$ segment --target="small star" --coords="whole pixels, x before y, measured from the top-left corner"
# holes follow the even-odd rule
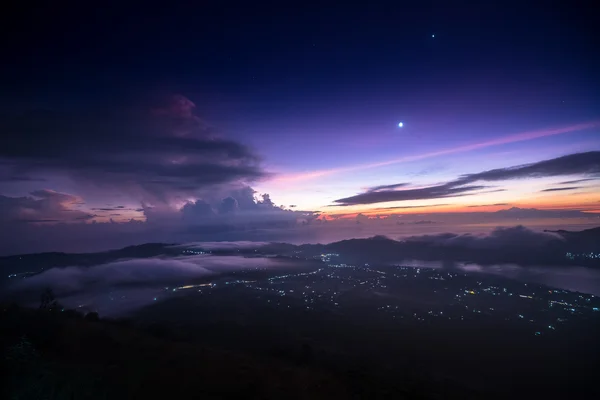
[[[435,38],[435,34],[432,34],[431,37],[434,38]]]

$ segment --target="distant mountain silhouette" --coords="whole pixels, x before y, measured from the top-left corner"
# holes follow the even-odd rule
[[[350,239],[328,244],[306,244],[297,246],[287,243],[257,243],[255,247],[251,246],[214,248],[208,245],[211,254],[218,256],[236,255],[250,257],[261,256],[296,257],[299,252],[306,256],[318,257],[323,252],[342,253],[348,262],[369,263],[393,263],[410,259],[419,260],[472,262],[482,264],[513,263],[524,265],[583,265],[600,267],[600,258],[580,257],[576,260],[566,258],[566,253],[600,252],[600,227],[585,230],[577,232],[562,230],[538,232],[519,226],[517,227],[497,229],[487,236],[461,235],[450,233],[409,237],[399,241],[380,235],[365,239]],[[157,243],[148,243],[99,253],[62,253],[56,252],[0,257],[0,279],[7,279],[10,274],[35,274],[54,267],[80,266],[85,267],[107,263],[121,259],[142,258],[182,255],[186,247],[175,247],[171,244]],[[518,216],[542,215],[547,211],[534,209],[522,209],[514,207],[496,212]],[[195,250],[202,250],[202,242],[192,245]]]
[[[588,229],[581,231],[576,231],[558,230],[554,231],[550,230],[545,230],[545,232],[556,234],[565,239],[570,246],[569,251],[576,252],[588,252],[586,251],[600,252],[600,226],[595,228]]]
[[[581,238],[600,239],[600,227],[595,227],[597,228],[592,228],[581,231],[554,230],[544,230],[544,232],[556,233],[566,238]]]
[[[461,235],[450,233],[409,237],[400,242],[383,236],[378,236],[367,239],[351,239],[325,245],[322,251],[340,253],[357,263],[394,263],[410,259],[420,260],[470,262],[484,264],[513,263],[523,265],[583,265],[600,267],[600,259],[592,258],[581,258],[573,260],[566,257],[566,252],[600,252],[600,227],[579,232],[560,231],[557,236],[549,235],[554,232],[539,233],[522,227],[497,229],[487,236]],[[511,212],[520,212],[518,209]]]
[[[4,279],[10,274],[29,272],[39,272],[44,269],[48,269],[56,267],[81,266],[91,266],[106,263],[120,259],[127,258],[144,258],[153,257],[161,255],[175,255],[181,251],[170,248],[171,244],[155,243],[148,243],[140,245],[130,246],[120,249],[94,253],[74,253],[52,252],[28,254],[0,257],[0,278]]]

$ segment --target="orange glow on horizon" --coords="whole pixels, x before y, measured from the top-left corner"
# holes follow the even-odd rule
[[[491,213],[515,207],[524,209],[533,208],[540,210],[582,211],[588,213],[600,213],[600,205],[597,201],[594,203],[590,202],[584,203],[571,203],[565,204],[549,202],[545,204],[534,201],[532,202],[523,202],[513,203],[506,205],[488,205],[472,207],[468,205],[453,205],[430,207],[425,206],[405,209],[367,208],[358,210],[354,209],[348,212],[329,212],[320,216],[324,219],[330,220],[341,219],[352,219],[361,214],[368,217],[385,217],[397,215],[445,214],[474,213]]]

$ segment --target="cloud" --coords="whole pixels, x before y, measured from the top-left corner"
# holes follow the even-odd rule
[[[469,208],[489,207],[492,206],[506,206],[511,205],[508,203],[493,203],[495,204],[479,205],[472,205],[466,206]]]
[[[106,207],[97,207],[87,208],[92,212],[94,212],[93,217],[104,218],[112,216],[129,217],[129,218],[134,217],[142,219],[143,215],[144,209],[136,208],[132,207],[118,206],[110,206]]]
[[[600,151],[593,151],[584,153],[577,153],[535,163],[513,167],[496,169],[468,175],[463,175],[458,181],[466,183],[480,181],[498,181],[516,179],[535,178],[583,174],[596,175],[600,175]]]
[[[478,192],[478,194],[495,193],[507,191],[507,189],[501,188],[497,189],[494,189],[486,190]]]
[[[140,210],[118,206],[92,209],[92,213],[81,210],[82,199],[74,195],[46,190],[33,191],[29,197],[16,197],[0,196],[0,251],[0,255],[50,251],[96,251],[149,242],[177,243],[198,240],[229,240],[241,237],[259,237],[269,230],[268,237],[282,235],[284,230],[292,230],[297,227],[310,224],[320,215],[314,212],[283,208],[274,204],[267,194],[258,195],[250,186],[223,191],[207,192],[207,197],[184,203],[180,207],[160,204],[155,206],[144,204]],[[126,218],[128,211],[140,212],[146,221],[131,220],[127,222],[97,223],[95,217],[115,217]]]
[[[209,250],[213,251],[218,250],[256,249],[271,244],[268,242],[246,241],[224,241],[222,242],[191,242],[179,245],[175,245],[174,248],[196,249]]]
[[[600,179],[600,178],[587,178],[583,179],[572,180],[568,181],[560,182],[557,184],[573,184],[590,181],[594,181]]]
[[[196,115],[194,103],[185,97],[176,95],[142,109],[132,109],[116,103],[105,107],[73,114],[50,111],[39,111],[18,115],[0,115],[0,129],[8,134],[4,145],[0,147],[0,178],[16,182],[37,182],[39,174],[51,180],[67,178],[77,186],[78,193],[94,198],[94,193],[127,200],[129,206],[108,204],[83,210],[84,199],[75,195],[42,189],[23,197],[0,196],[0,221],[4,228],[0,234],[0,252],[17,252],[103,249],[147,241],[179,241],[193,235],[204,238],[210,231],[218,238],[221,233],[252,229],[293,227],[299,222],[306,223],[314,219],[312,213],[288,210],[275,205],[266,193],[257,199],[255,192],[247,183],[269,176],[260,165],[261,159],[249,148],[238,142],[226,140]],[[113,217],[128,218],[132,216],[147,220],[143,223],[133,220],[128,223],[99,224],[95,219]],[[94,224],[82,224],[93,219]]]
[[[584,243],[576,239],[570,241],[552,233],[536,232],[521,226],[496,228],[488,234],[475,234],[441,233],[429,235],[410,236],[398,241],[383,237],[376,237],[369,239],[359,239],[347,240],[327,245],[326,250],[338,252],[357,262],[400,263],[404,260],[417,260],[448,261],[477,263],[483,265],[502,264],[509,263],[523,265],[563,265],[567,263],[564,254],[579,243]]]
[[[9,197],[0,195],[0,221],[3,225],[4,229],[8,229],[10,223],[32,223],[72,221],[88,219],[92,217],[89,213],[73,208],[82,203],[81,197],[49,190],[38,190],[30,193],[31,196],[25,197]]]
[[[237,142],[215,136],[194,113],[195,105],[183,96],[174,96],[166,104],[153,110],[132,110],[118,105],[111,105],[106,109],[89,110],[78,114],[69,114],[52,111],[40,111],[17,115],[7,115],[0,117],[0,130],[7,135],[0,149],[0,159],[7,170],[7,176],[25,176],[37,179],[36,175],[52,173],[66,175],[80,182],[138,192],[137,195],[157,201],[167,202],[178,194],[189,195],[216,185],[251,182],[266,177],[267,173],[260,167],[260,158],[249,148]]]
[[[370,191],[357,195],[336,200],[334,201],[340,205],[346,205],[344,206],[363,204],[369,204],[385,202],[413,200],[436,199],[454,197],[464,195],[475,194],[476,191],[486,188],[486,186],[478,185],[457,186],[453,183],[444,184],[422,188],[398,190]]]
[[[541,192],[546,192],[563,191],[567,191],[574,190],[582,188],[581,186],[577,186],[575,187],[568,187],[550,188],[541,190]]]
[[[406,156],[395,159],[368,164],[355,165],[344,167],[314,171],[295,175],[280,176],[275,180],[281,182],[293,182],[313,179],[329,175],[340,173],[356,171],[421,160],[445,155],[462,153],[495,146],[525,141],[543,137],[551,136],[591,129],[600,126],[600,121],[593,121],[564,127],[531,131],[515,134],[477,143],[415,155]]]
[[[438,207],[447,206],[451,204],[449,203],[438,203],[440,204],[424,205],[420,205],[404,206],[400,206],[386,207],[378,208],[378,210],[385,210],[404,209],[423,208]]]
[[[169,283],[182,279],[198,277],[207,275],[211,272],[195,263],[182,260],[166,260],[158,259],[138,259],[121,261],[90,267],[80,267],[76,266],[63,268],[52,268],[28,279],[19,281],[12,287],[16,290],[31,289],[41,290],[45,287],[51,287],[59,294],[67,292],[81,291],[93,288],[106,287],[125,284],[154,284],[162,282]]]
[[[267,193],[257,197],[255,191],[248,186],[223,193],[223,199],[215,196],[188,202],[179,210],[164,209],[160,211],[149,208],[143,210],[149,223],[157,222],[159,218],[163,221],[170,220],[172,224],[185,227],[189,230],[199,226],[203,230],[208,226],[214,229],[237,229],[250,228],[283,227],[294,226],[299,222],[309,222],[318,217],[318,213],[306,211],[285,209],[274,204]]]
[[[46,287],[52,287],[58,294],[105,288],[110,288],[121,285],[160,285],[176,283],[195,278],[221,274],[225,272],[261,267],[271,267],[279,265],[275,260],[264,258],[248,258],[233,256],[196,255],[196,256],[169,258],[151,258],[124,260],[88,267],[81,267],[77,266],[62,268],[52,268],[25,280],[19,280],[11,287],[17,291],[28,289],[41,290]]]
[[[458,179],[445,183],[428,187],[410,188],[398,190],[390,190],[389,188],[406,187],[405,183],[394,185],[379,186],[388,189],[376,191],[371,190],[357,195],[335,200],[338,205],[346,205],[369,204],[396,201],[437,199],[485,193],[480,191],[490,186],[476,185],[477,182],[493,182],[518,179],[537,178],[570,175],[596,175],[600,177],[600,151],[593,151],[584,153],[578,153],[530,164],[506,168],[495,169],[472,174],[462,175]],[[506,189],[493,189],[485,192],[503,191]]]
[[[167,99],[166,103],[157,107],[153,109],[153,112],[158,115],[166,115],[175,118],[181,118],[185,119],[192,118],[198,119],[194,115],[195,104],[190,100],[183,96],[179,95],[173,95]]]
[[[203,278],[217,276],[236,271],[259,268],[279,268],[288,266],[289,262],[271,258],[255,257],[250,258],[234,256],[195,255],[170,258],[150,258],[122,260],[88,267],[74,266],[63,268],[52,268],[26,279],[11,281],[2,293],[3,297],[23,302],[39,301],[39,295],[47,288],[51,288],[61,303],[67,307],[75,308],[83,306],[82,310],[100,311],[102,315],[131,312],[153,302],[157,298],[164,299],[177,294],[171,289],[165,291],[164,287],[179,287],[200,282]]]
[[[377,191],[382,190],[396,189],[400,187],[404,187],[409,185],[409,183],[396,183],[398,184],[387,185],[383,185],[372,187],[368,189],[369,192],[373,192]]]
[[[512,227],[498,227],[486,235],[458,234],[447,233],[432,235],[415,236],[404,239],[405,243],[426,243],[449,247],[461,247],[471,249],[501,249],[511,247],[542,247],[547,245],[548,243],[560,241],[558,237],[554,235],[546,233],[536,232],[522,226],[516,226]]]

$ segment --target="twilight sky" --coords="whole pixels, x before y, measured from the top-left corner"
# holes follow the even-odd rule
[[[541,9],[531,2],[447,2],[324,4],[317,3],[223,6],[117,7],[91,11],[86,5],[65,7],[54,5],[14,10],[3,16],[3,62],[0,66],[0,223],[7,227],[0,236],[0,253],[52,250],[85,250],[120,246],[149,240],[226,239],[320,241],[339,237],[328,233],[344,230],[348,235],[404,234],[415,229],[458,231],[477,225],[477,230],[520,221],[536,227],[597,225],[600,212],[600,82],[599,33],[588,8],[576,2],[559,2]],[[516,207],[536,210],[501,211]]]

